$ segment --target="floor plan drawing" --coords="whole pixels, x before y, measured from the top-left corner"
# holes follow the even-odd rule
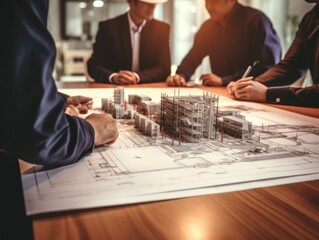
[[[218,132],[215,139],[203,139],[198,143],[194,143],[173,141],[171,137],[167,136],[148,137],[134,127],[134,120],[130,119],[118,120],[119,138],[114,144],[96,148],[93,153],[85,157],[79,162],[69,166],[48,170],[35,171],[22,176],[25,201],[28,215],[59,211],[126,204],[199,195],[213,193],[246,189],[255,186],[259,187],[306,180],[319,179],[319,119],[307,117],[254,103],[246,103],[235,101],[220,97],[220,111],[240,111],[253,125],[253,134],[251,139],[242,139]],[[93,96],[94,104],[101,102],[101,98],[112,95],[112,89],[99,89],[94,92],[90,89],[63,89],[62,92],[73,95]],[[140,91],[151,96],[153,101],[159,100],[163,91],[170,91],[166,94],[172,94],[173,89],[124,89],[128,92]],[[184,94],[202,94],[202,90],[194,89],[187,89]]]

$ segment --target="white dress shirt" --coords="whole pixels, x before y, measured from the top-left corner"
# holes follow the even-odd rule
[[[139,69],[139,58],[140,44],[141,32],[146,23],[146,20],[144,20],[142,24],[140,26],[136,26],[131,17],[129,13],[128,14],[128,18],[130,29],[131,38],[132,52],[132,70],[133,72],[137,72]]]
[[[139,60],[140,44],[141,32],[146,23],[146,20],[144,20],[142,24],[140,26],[136,26],[136,25],[133,21],[129,13],[130,12],[127,13],[129,25],[131,38],[132,54],[132,70],[136,76],[137,82],[141,81],[139,75],[135,72],[139,71]],[[113,83],[112,82],[112,78],[118,73],[112,73],[109,78],[109,82]]]

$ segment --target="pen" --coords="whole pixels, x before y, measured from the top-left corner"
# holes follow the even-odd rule
[[[251,71],[252,69],[259,61],[254,61],[253,65],[251,66],[250,64],[244,73],[242,77],[242,78],[246,78]]]
[[[255,65],[259,63],[259,61],[254,61],[253,65],[249,65],[244,73],[241,78],[242,79],[247,77]],[[235,95],[233,90],[231,90],[230,93],[230,95],[234,97]]]

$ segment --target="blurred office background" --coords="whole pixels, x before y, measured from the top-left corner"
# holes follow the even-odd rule
[[[55,70],[55,79],[58,81],[80,81],[93,80],[87,75],[86,66],[86,62],[92,52],[92,45],[94,42],[98,27],[99,20],[100,21],[114,17],[127,11],[128,7],[126,0],[51,0],[49,14],[48,27],[56,43],[57,49],[57,58]],[[171,25],[171,57],[173,65],[178,65],[183,57],[188,52],[192,45],[194,36],[199,27],[209,16],[205,8],[205,0],[170,0],[166,3],[157,5],[155,12],[155,18],[165,21]],[[302,0],[238,0],[244,5],[251,6],[261,10],[272,20],[275,29],[280,37],[284,55],[292,41],[299,23],[303,15],[313,7],[313,4],[309,4]],[[200,74],[210,72],[208,59],[204,59],[203,63],[197,70],[193,77],[195,78],[200,76]]]

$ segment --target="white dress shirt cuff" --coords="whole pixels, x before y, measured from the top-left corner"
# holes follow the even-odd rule
[[[112,78],[116,76],[118,73],[112,73],[109,77],[108,81],[110,81],[108,82],[113,84]]]
[[[140,83],[140,78],[138,74],[134,72],[134,74],[137,80],[136,83]]]

